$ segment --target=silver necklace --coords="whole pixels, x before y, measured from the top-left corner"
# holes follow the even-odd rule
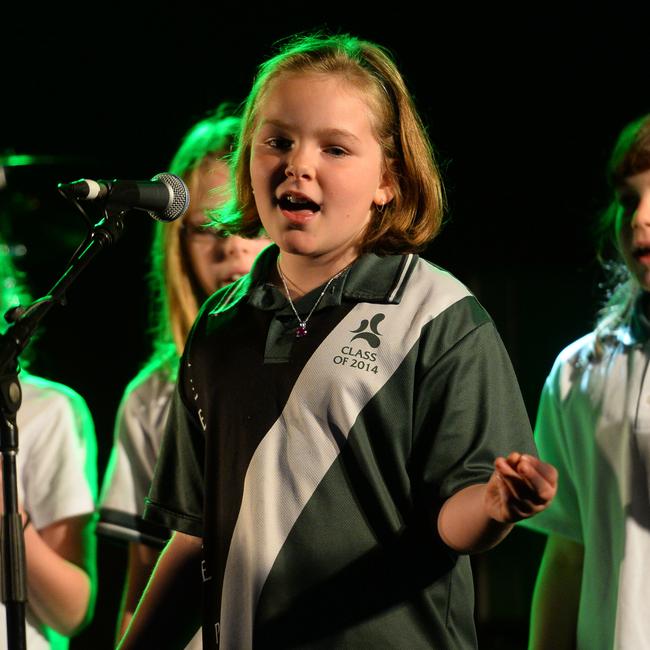
[[[276,266],[284,288],[290,306],[295,315],[298,322],[298,325],[295,331],[295,338],[302,338],[308,334],[307,326],[307,322],[320,302],[331,283],[348,269],[349,265],[337,273],[328,280],[318,298],[305,318],[301,318],[297,311],[291,298],[289,290],[283,273],[280,267],[279,258],[276,258]]]

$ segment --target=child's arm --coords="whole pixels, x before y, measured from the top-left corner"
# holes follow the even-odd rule
[[[515,522],[533,515],[545,509],[550,503],[555,494],[557,486],[557,473],[554,467],[532,456],[514,452],[506,458],[497,458],[494,471],[488,483],[472,485],[457,492],[444,503],[438,516],[438,531],[443,541],[450,547],[460,553],[473,553],[487,550],[500,542],[509,532]]]
[[[120,650],[136,648],[147,649],[151,648],[184,647],[190,640],[200,625],[202,584],[201,577],[202,538],[175,532],[170,541],[162,553],[126,633],[119,646]]]
[[[119,641],[125,633],[135,613],[137,606],[155,566],[160,553],[160,549],[137,542],[130,542],[128,550],[128,560],[127,577],[121,610],[118,617],[117,640]]]
[[[92,581],[94,557],[94,529],[91,516],[76,516],[57,521],[37,531],[32,522],[26,528],[24,533],[28,596],[30,606],[42,622],[65,636],[71,636],[87,621],[92,600],[93,585]]]
[[[549,535],[537,580],[533,597],[529,645],[529,650],[567,650],[575,648],[576,641],[577,619],[581,586],[584,547],[580,544],[558,535]]]

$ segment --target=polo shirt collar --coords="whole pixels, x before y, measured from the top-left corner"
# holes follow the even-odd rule
[[[418,259],[417,254],[380,256],[368,252],[355,261],[352,266],[333,282],[321,299],[318,307],[339,305],[346,301],[359,302],[374,302],[384,304],[398,304],[407,281]],[[287,303],[286,299],[279,289],[267,282],[280,250],[274,243],[259,254],[250,273],[248,287],[249,303],[260,309],[275,310],[284,307]],[[314,303],[322,291],[322,285],[302,298],[300,302]]]

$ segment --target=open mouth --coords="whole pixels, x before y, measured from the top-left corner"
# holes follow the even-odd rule
[[[281,209],[290,212],[303,212],[305,211],[314,213],[320,211],[320,206],[305,195],[294,192],[286,192],[278,199],[278,204]]]
[[[633,250],[633,255],[636,259],[647,258],[650,254],[650,246],[639,246]]]

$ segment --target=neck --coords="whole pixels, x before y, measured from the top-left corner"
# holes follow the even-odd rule
[[[331,278],[353,263],[359,254],[355,251],[344,256],[335,256],[328,258],[324,256],[313,258],[281,252],[278,259],[279,264],[283,273],[292,299],[299,298],[325,283]]]

